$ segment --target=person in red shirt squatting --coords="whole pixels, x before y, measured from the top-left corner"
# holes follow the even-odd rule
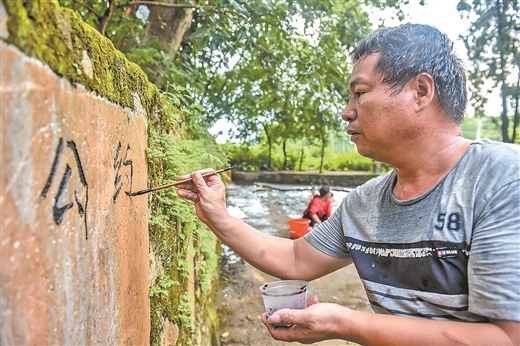
[[[315,195],[312,199],[307,208],[304,212],[303,217],[311,220],[310,226],[314,226],[316,224],[320,224],[331,216],[332,212],[332,205],[331,201],[332,193],[328,186],[322,186],[319,190],[319,195]]]

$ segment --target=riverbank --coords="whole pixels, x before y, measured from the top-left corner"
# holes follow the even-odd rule
[[[363,184],[369,180],[379,175],[379,174],[363,172],[330,172],[320,173],[317,171],[308,171],[304,172],[296,171],[279,171],[257,172],[252,172],[234,171],[232,174],[232,181],[243,184],[252,184],[257,182],[274,184],[297,185],[303,185],[316,186],[327,185],[337,187],[352,188]]]

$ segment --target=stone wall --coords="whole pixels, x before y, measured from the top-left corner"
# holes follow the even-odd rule
[[[1,245],[0,301],[1,307],[0,344],[104,344],[206,344],[215,339],[219,322],[214,318],[219,243],[197,219],[190,204],[177,198],[173,190],[133,197],[127,194],[173,180],[179,175],[211,164],[192,158],[189,148],[198,146],[184,127],[185,115],[165,100],[137,66],[131,63],[95,30],[79,20],[72,11],[60,8],[57,1],[37,0],[30,1],[4,0],[0,4],[0,56],[1,148],[0,207]],[[211,153],[212,148],[204,142],[203,147]]]
[[[141,213],[147,209],[147,199],[129,198],[126,193],[146,186],[146,115],[119,107],[89,93],[80,87],[74,88],[36,60],[29,58],[13,47],[1,42],[2,62],[1,70],[2,154],[1,204],[2,216],[2,337],[6,344],[111,344],[125,342],[149,343],[148,219]]]
[[[359,172],[329,172],[325,173],[311,172],[283,171],[267,172],[243,172],[237,171],[233,173],[233,181],[239,183],[252,184],[256,182],[261,182],[275,184],[300,185],[326,185],[338,187],[352,188],[363,184],[374,177],[378,176],[378,174]]]

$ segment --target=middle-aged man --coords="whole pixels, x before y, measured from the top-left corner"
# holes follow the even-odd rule
[[[436,29],[426,25],[406,24],[397,27],[377,30],[361,41],[351,55],[355,63],[349,84],[350,100],[341,117],[348,122],[348,131],[360,154],[393,166],[393,170],[370,181],[349,193],[332,217],[298,240],[282,239],[259,232],[227,212],[224,185],[218,176],[202,179],[201,171],[191,174],[193,182],[182,185],[178,195],[193,201],[199,218],[226,244],[244,259],[261,270],[279,278],[313,280],[354,262],[375,314],[353,310],[336,304],[318,303],[316,297],[311,298],[305,310],[282,309],[274,313],[268,320],[264,313],[261,318],[275,339],[308,343],[329,339],[342,339],[364,344],[391,344],[404,345],[437,344],[520,345],[520,152],[516,146],[486,140],[474,141],[463,138],[460,126],[467,102],[465,73],[459,59],[453,54],[451,41]]]

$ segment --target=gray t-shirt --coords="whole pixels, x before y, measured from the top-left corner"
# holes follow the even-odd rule
[[[520,147],[483,139],[472,143],[466,153],[447,175],[429,191],[419,197],[404,201],[397,200],[392,191],[397,178],[393,171],[373,179],[349,193],[331,218],[304,237],[319,250],[331,256],[353,260],[364,286],[374,312],[445,320],[484,321],[495,319],[520,321]]]

